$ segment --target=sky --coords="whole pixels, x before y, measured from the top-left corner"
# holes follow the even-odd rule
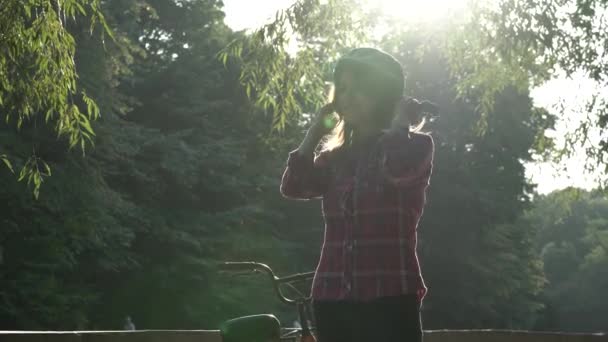
[[[296,1],[293,0],[223,0],[224,6],[224,11],[226,15],[225,20],[226,24],[236,31],[246,29],[258,27],[264,24],[268,19],[272,18],[277,11],[278,10],[286,8]]]
[[[572,80],[562,77],[554,79],[539,87],[532,90],[531,95],[535,105],[546,108],[555,113],[554,107],[562,103],[566,103],[565,119],[557,123],[556,132],[548,132],[554,135],[557,143],[561,143],[565,131],[577,122],[577,112],[583,108],[585,102],[595,85],[590,81],[577,74]],[[550,163],[526,163],[526,176],[533,182],[537,184],[537,191],[542,194],[570,186],[579,187],[589,189],[593,188],[599,173],[591,174],[584,168],[584,153],[582,152],[558,165]],[[288,8],[295,0],[224,0],[225,22],[234,30],[251,29],[262,25],[272,19],[277,10]],[[419,17],[434,20],[440,12],[456,8],[463,4],[463,0],[426,0],[422,1],[408,0],[376,0],[375,3],[385,7],[387,13],[395,13],[401,17],[406,17],[415,13]],[[564,165],[566,170],[561,170]]]

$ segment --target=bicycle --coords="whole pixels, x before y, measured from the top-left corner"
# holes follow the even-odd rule
[[[218,265],[221,272],[239,272],[264,273],[268,275],[273,285],[274,292],[283,303],[296,306],[298,311],[298,318],[301,328],[282,328],[278,319],[273,314],[262,314],[238,317],[223,322],[220,327],[220,334],[223,342],[276,342],[280,341],[305,342],[317,342],[312,332],[314,328],[308,324],[313,320],[311,313],[311,295],[305,295],[295,287],[294,283],[308,280],[314,277],[315,272],[298,273],[279,278],[268,265],[256,262],[225,262]],[[289,298],[284,295],[281,289],[281,285],[287,285],[299,295],[294,298]]]

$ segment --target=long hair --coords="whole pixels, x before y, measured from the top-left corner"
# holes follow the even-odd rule
[[[326,136],[322,144],[322,151],[328,151],[340,148],[342,146],[352,138],[353,128],[345,122],[341,116],[335,113],[333,118],[336,122],[334,127],[330,134]],[[335,84],[332,83],[330,86],[327,97],[327,103],[335,103]]]

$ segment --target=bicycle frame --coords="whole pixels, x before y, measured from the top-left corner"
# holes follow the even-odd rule
[[[225,262],[218,265],[219,271],[230,272],[240,272],[263,273],[267,274],[272,282],[275,293],[283,303],[296,306],[298,311],[299,320],[301,325],[301,331],[300,342],[316,342],[316,338],[312,334],[308,322],[309,316],[312,320],[312,315],[308,309],[311,301],[310,295],[306,296],[302,295],[296,298],[289,298],[284,295],[281,289],[280,285],[284,284],[288,285],[301,294],[291,283],[304,280],[310,279],[314,276],[315,272],[300,273],[278,278],[268,265],[256,262]],[[274,321],[278,322],[274,316],[270,315],[256,315],[254,316],[242,317],[226,322],[227,324],[231,323],[245,325],[244,321],[238,321],[238,319],[251,321],[258,320],[259,323],[254,322],[250,324],[261,326],[263,325],[281,328]],[[270,335],[274,336],[275,332],[271,331],[273,328],[267,328],[266,333]],[[269,337],[275,339],[276,341],[276,337]]]

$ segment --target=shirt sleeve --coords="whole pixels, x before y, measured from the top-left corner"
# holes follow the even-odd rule
[[[296,199],[310,199],[322,196],[327,190],[329,174],[328,169],[328,159],[326,153],[322,153],[315,158],[312,154],[308,156],[302,155],[296,150],[289,153],[287,162],[287,166],[283,174],[280,189],[281,194],[285,197]]]
[[[416,134],[411,140],[391,147],[386,150],[383,163],[385,176],[388,181],[393,184],[400,187],[405,187],[423,184],[428,185],[432,171],[434,154],[434,142],[430,135],[422,134]]]

